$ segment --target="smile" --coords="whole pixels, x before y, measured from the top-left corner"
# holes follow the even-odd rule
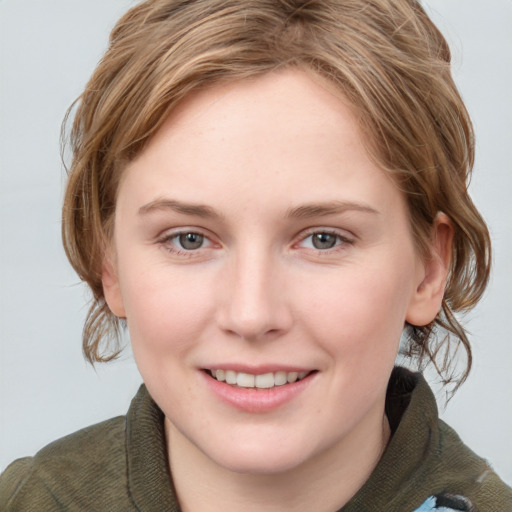
[[[284,368],[280,370],[266,366],[259,369],[241,368],[203,368],[202,372],[208,389],[223,402],[236,409],[249,413],[268,413],[292,401],[299,395],[315,384],[319,371],[315,369],[306,371],[301,368]]]
[[[303,379],[311,372],[304,371],[298,372],[287,372],[283,371],[271,372],[257,375],[230,370],[216,369],[211,369],[206,372],[219,382],[224,382],[230,385],[245,388],[268,389],[293,383]]]

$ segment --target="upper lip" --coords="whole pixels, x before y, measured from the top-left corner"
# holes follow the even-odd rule
[[[316,369],[301,366],[269,364],[261,365],[252,365],[233,363],[219,363],[202,367],[203,370],[215,370],[220,369],[230,371],[234,371],[238,373],[244,373],[254,375],[260,375],[270,373],[275,373],[280,371],[288,373],[291,372],[310,372]]]

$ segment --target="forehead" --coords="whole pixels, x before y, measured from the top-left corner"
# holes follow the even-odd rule
[[[352,108],[340,89],[332,82],[307,68],[289,67],[253,76],[249,78],[225,82],[213,83],[203,88],[193,91],[177,104],[166,122],[176,127],[176,131],[194,122],[201,117],[203,122],[211,110],[213,115],[222,114],[223,118],[229,117],[234,121],[247,112],[255,105],[279,105],[281,115],[309,116],[310,120],[321,117],[326,121],[325,108],[331,111],[353,114]],[[266,112],[262,111],[262,118]]]
[[[216,86],[189,95],[169,117],[142,152],[127,168],[123,182],[130,182],[140,199],[148,201],[164,194],[178,195],[187,201],[218,202],[226,205],[234,202],[233,193],[249,202],[259,202],[261,207],[270,208],[275,205],[290,209],[295,203],[334,200],[352,201],[358,196],[381,202],[397,199],[381,194],[383,186],[395,188],[389,178],[370,158],[354,111],[334,88],[322,78],[296,69],[261,76],[256,79]]]

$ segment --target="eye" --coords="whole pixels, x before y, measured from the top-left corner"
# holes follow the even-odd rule
[[[191,254],[202,249],[209,248],[212,244],[211,240],[203,234],[193,231],[184,231],[180,232],[176,232],[168,234],[162,237],[158,242],[166,248],[170,252],[178,255],[181,254]]]
[[[187,233],[181,233],[175,236],[171,239],[178,243],[180,248],[186,250],[194,250],[198,249],[202,247],[205,241],[205,237],[198,233],[191,232]]]
[[[319,249],[330,249],[337,245],[338,240],[337,236],[329,233],[325,233],[314,233],[311,237],[311,242],[314,248]]]
[[[309,249],[313,249],[321,251],[327,251],[343,244],[351,244],[354,242],[346,237],[334,232],[324,231],[318,231],[310,234],[303,239],[300,244],[301,246]]]

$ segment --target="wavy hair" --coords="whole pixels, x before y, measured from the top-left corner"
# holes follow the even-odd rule
[[[93,297],[83,332],[83,351],[90,362],[111,360],[119,351],[120,320],[110,312],[104,298],[101,277],[102,261],[112,233],[118,186],[123,169],[141,150],[181,100],[194,91],[218,83],[247,79],[285,68],[297,67],[327,78],[353,107],[367,139],[369,155],[394,179],[407,198],[411,228],[419,255],[429,258],[433,222],[439,210],[448,215],[454,228],[451,266],[441,312],[429,326],[408,326],[407,353],[420,361],[431,360],[446,383],[451,379],[451,347],[463,346],[467,354],[467,364],[458,383],[466,378],[471,366],[471,349],[466,332],[454,314],[468,311],[478,302],[488,282],[490,266],[490,237],[486,226],[467,192],[474,159],[474,137],[470,118],[451,76],[449,45],[416,0],[147,0],[128,11],[114,26],[107,51],[74,106],[74,118],[69,137],[72,156],[63,209],[62,237],[67,256],[81,279],[89,285]]]

